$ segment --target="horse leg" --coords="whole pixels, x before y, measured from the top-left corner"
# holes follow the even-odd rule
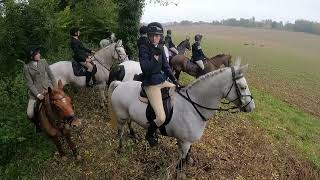
[[[77,160],[81,160],[81,156],[80,156],[77,148],[74,142],[72,141],[71,136],[71,131],[68,129],[64,128],[63,130],[63,134],[67,142],[69,147],[72,151],[74,156],[76,159]]]
[[[63,150],[61,140],[60,142],[60,137],[62,136],[61,132],[51,124],[46,116],[44,115],[45,113],[43,110],[41,113],[41,119],[40,124],[41,128],[45,130],[45,131],[49,136],[52,140],[56,146],[58,151],[60,155],[64,161],[67,160],[66,154]]]
[[[190,147],[186,157],[187,164],[189,165],[193,165],[194,163],[194,161],[192,157],[191,156],[191,151],[192,145],[190,145]]]
[[[118,119],[118,125],[117,123],[118,127],[118,131],[119,143],[118,151],[120,154],[123,150],[123,139],[124,131],[126,120],[127,119]]]
[[[104,84],[100,84],[98,85],[99,93],[101,98],[101,102],[100,103],[102,104],[100,104],[102,108],[104,108],[107,102],[107,99],[105,93],[105,89],[106,85],[103,83]]]
[[[130,121],[129,119],[127,123],[130,131],[130,134],[134,142],[137,143],[138,142],[138,138],[133,128],[132,127],[132,121],[130,118]]]
[[[180,76],[181,71],[182,70],[178,71],[176,69],[175,74],[175,76],[178,81]]]
[[[184,141],[180,140],[178,140],[178,145],[180,157],[178,163],[176,167],[177,170],[182,170],[187,161],[187,155],[191,146],[191,143],[189,142]]]

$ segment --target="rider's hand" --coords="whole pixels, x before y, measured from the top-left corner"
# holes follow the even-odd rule
[[[43,100],[44,99],[44,95],[40,94],[38,94],[37,97],[39,100]]]
[[[175,81],[174,84],[175,84],[177,89],[180,90],[181,88],[185,88],[184,87],[179,81]]]

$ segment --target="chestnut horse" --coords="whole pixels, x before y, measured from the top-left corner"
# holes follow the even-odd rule
[[[63,151],[61,140],[65,138],[74,155],[77,160],[80,160],[81,158],[74,143],[71,139],[71,127],[76,127],[81,125],[81,121],[76,117],[74,112],[73,105],[69,96],[66,95],[63,90],[63,85],[60,79],[58,82],[58,88],[48,88],[48,92],[45,96],[44,100],[42,100],[40,106],[39,111],[37,115],[41,129],[50,137],[56,146],[60,155],[64,161],[67,159],[66,153]]]
[[[196,78],[202,75],[220,68],[223,64],[225,68],[226,67],[230,67],[231,65],[231,55],[220,54],[204,61],[205,68],[203,72],[198,66],[185,56],[183,55],[177,55],[172,58],[170,62],[171,67],[172,67],[175,72],[175,75],[178,80],[181,72],[181,71],[185,72],[192,76],[196,77]]]

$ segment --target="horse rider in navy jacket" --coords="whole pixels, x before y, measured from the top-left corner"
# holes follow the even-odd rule
[[[148,27],[144,25],[140,27],[139,32],[140,36],[137,42],[137,46],[138,48],[143,44],[147,44],[149,40],[148,39],[147,33],[148,31]]]
[[[192,46],[192,58],[195,63],[196,63],[203,71],[205,67],[204,66],[203,60],[207,58],[206,57],[203,52],[202,49],[201,44],[200,44],[202,39],[202,35],[200,34],[196,34],[195,37],[195,42]]]
[[[145,44],[141,44],[139,48],[139,58],[141,69],[143,73],[143,77],[142,84],[151,105],[155,113],[156,117],[154,121],[150,122],[146,135],[146,139],[149,143],[151,147],[157,144],[157,139],[155,134],[158,127],[159,127],[165,122],[166,116],[164,111],[161,92],[161,88],[168,87],[174,87],[175,85],[179,88],[181,87],[177,80],[173,74],[167,60],[164,52],[163,47],[160,43],[161,36],[163,35],[163,28],[161,24],[157,22],[153,22],[148,25],[148,42]],[[173,83],[167,82],[168,76]]]
[[[96,52],[94,52],[94,51],[87,48],[86,48],[80,40],[79,38],[80,34],[80,31],[78,27],[74,27],[70,29],[71,40],[70,44],[74,54],[73,56],[74,60],[81,64],[82,65],[87,68],[86,77],[86,86],[89,87],[93,87],[93,86],[95,83],[95,77],[92,71],[93,71],[94,65],[89,55]],[[90,83],[92,77],[93,82],[91,85]]]

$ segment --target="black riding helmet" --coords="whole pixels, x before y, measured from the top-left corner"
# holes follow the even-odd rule
[[[27,60],[33,60],[34,56],[38,53],[40,52],[40,47],[34,46],[32,47],[30,47],[25,50],[26,52],[26,56]]]
[[[195,37],[195,41],[200,41],[202,38],[202,34],[196,34]]]
[[[77,36],[75,34],[81,29],[78,27],[72,27],[70,30],[70,35],[73,36]]]
[[[148,27],[144,25],[140,27],[139,31],[140,35],[145,34],[149,33],[148,32]]]
[[[171,29],[168,29],[167,31],[167,35],[171,35],[172,33]]]
[[[157,22],[153,22],[149,24],[148,25],[148,34],[154,34],[163,35],[163,28],[161,24]]]

